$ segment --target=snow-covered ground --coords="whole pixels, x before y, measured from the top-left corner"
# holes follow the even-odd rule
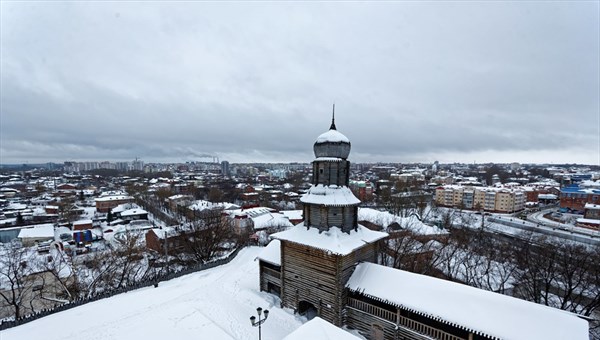
[[[60,339],[85,339],[89,340],[120,339],[128,340],[133,339],[157,340],[174,339],[257,339],[258,329],[251,326],[249,317],[256,314],[256,308],[261,307],[270,311],[268,319],[262,326],[262,338],[266,340],[271,339],[281,339],[299,327],[306,319],[297,316],[290,310],[284,310],[279,307],[279,299],[272,295],[259,291],[258,263],[253,261],[263,248],[252,247],[241,250],[237,257],[228,264],[165,282],[161,282],[158,288],[144,288],[91,303],[43,318],[24,325],[3,331],[0,335],[1,340],[43,339],[47,340]]]

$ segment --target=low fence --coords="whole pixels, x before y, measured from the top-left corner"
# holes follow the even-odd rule
[[[49,309],[44,309],[32,314],[13,320],[4,321],[0,323],[0,331],[27,323],[52,314],[60,312],[102,299],[142,288],[149,287],[157,284],[162,281],[166,281],[196,272],[202,271],[226,264],[235,258],[239,252],[244,247],[239,247],[226,257],[206,263],[194,265],[183,269],[158,276],[150,280],[146,280],[132,285],[96,294],[89,297],[79,298],[67,303],[59,305]]]

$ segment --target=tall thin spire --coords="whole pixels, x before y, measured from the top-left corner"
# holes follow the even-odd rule
[[[332,120],[332,122],[330,128],[330,130],[336,130],[335,121],[335,102],[333,105]]]

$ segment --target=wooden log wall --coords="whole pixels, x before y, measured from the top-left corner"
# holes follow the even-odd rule
[[[301,301],[309,302],[317,308],[319,316],[337,326],[343,325],[342,311],[347,301],[347,290],[345,286],[353,272],[357,263],[362,261],[375,262],[377,257],[377,243],[368,244],[346,256],[337,256],[318,249],[289,242],[281,241],[282,264],[281,271],[282,305],[297,310]],[[265,275],[264,289],[266,290],[268,281]],[[263,283],[261,278],[261,288]]]
[[[348,232],[358,226],[357,216],[358,212],[358,206],[326,206],[311,204],[304,204],[304,214],[305,218],[304,225],[309,226],[316,227],[322,231],[328,230],[332,226],[340,227],[344,232]]]
[[[339,161],[313,161],[313,174],[312,183],[316,185],[317,184],[329,185],[334,184],[340,186],[348,186],[349,182],[349,174],[350,162],[343,160]]]
[[[339,284],[343,289],[340,296],[343,305],[347,305],[348,291],[345,286],[356,267],[359,262],[367,262],[376,263],[377,258],[378,244],[376,243],[366,245],[352,253],[342,257],[339,262],[338,275]]]
[[[263,261],[259,261],[259,268],[260,286],[260,290],[268,292],[268,284],[271,283],[276,286],[281,288],[281,272],[267,267]]]
[[[343,308],[341,295],[344,288],[340,286],[337,276],[338,266],[338,256],[330,254],[318,249],[296,244],[282,240],[281,244],[282,264],[282,305],[297,310],[300,302],[305,301],[310,303],[317,308],[320,317],[337,326],[342,326],[341,312]]]

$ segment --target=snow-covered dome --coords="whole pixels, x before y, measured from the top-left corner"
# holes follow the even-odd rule
[[[347,159],[349,155],[351,147],[351,144],[348,138],[337,130],[335,126],[334,119],[332,119],[332,123],[330,129],[318,137],[313,147],[316,158],[323,157],[331,157]]]
[[[344,135],[336,130],[332,129],[322,134],[317,138],[316,143],[335,142],[341,142],[350,143],[349,139]]]

